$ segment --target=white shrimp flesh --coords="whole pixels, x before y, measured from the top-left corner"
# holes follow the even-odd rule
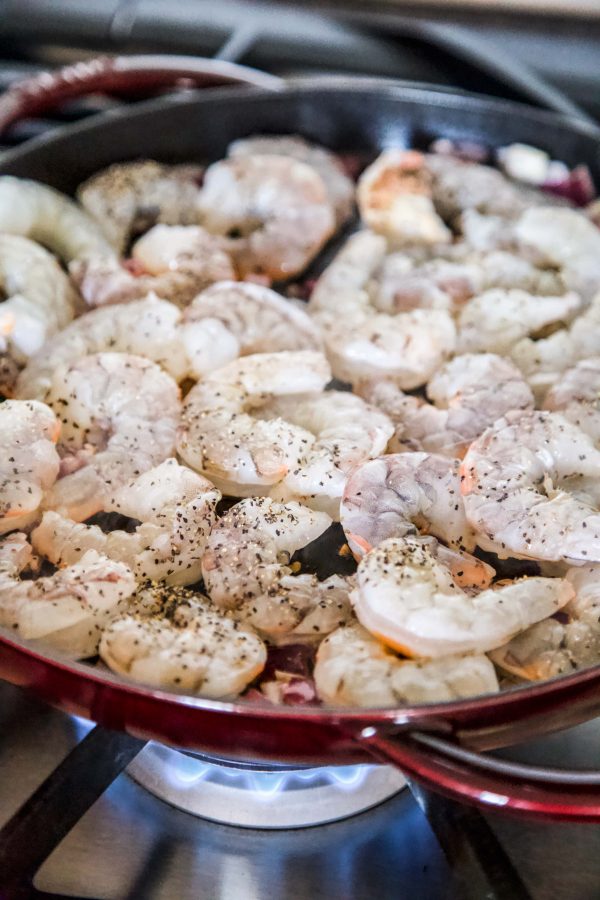
[[[46,494],[52,487],[59,473],[60,459],[56,446],[60,430],[60,423],[53,411],[46,405],[37,401],[7,400],[0,404],[0,535],[24,527],[34,521]]]

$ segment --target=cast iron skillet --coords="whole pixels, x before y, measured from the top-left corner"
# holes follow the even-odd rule
[[[264,759],[281,763],[342,764],[376,759],[397,765],[408,776],[457,800],[539,816],[600,821],[600,773],[540,769],[499,760],[474,751],[499,747],[584,721],[600,712],[600,666],[532,686],[523,686],[500,694],[453,702],[395,709],[339,709],[270,706],[247,702],[223,703],[149,689],[32,646],[0,628],[0,678],[33,690],[47,701],[113,729],[180,747],[231,759]],[[433,138],[470,139],[498,147],[518,140],[540,146],[571,166],[585,162],[600,185],[600,133],[592,126],[521,105],[375,79],[323,79],[294,82],[285,87],[275,79],[230,65],[215,73],[215,62],[196,60],[144,58],[93,61],[30,82],[10,92],[6,101],[0,101],[0,127],[63,98],[101,89],[171,86],[183,77],[186,85],[240,82],[260,88],[230,87],[149,101],[100,115],[32,141],[0,157],[0,172],[37,179],[69,192],[95,171],[116,161],[145,156],[169,162],[220,159],[233,139],[256,133],[297,133],[338,151],[376,154],[384,146],[426,146]]]

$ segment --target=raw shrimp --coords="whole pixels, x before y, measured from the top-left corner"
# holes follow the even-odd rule
[[[322,393],[277,398],[260,409],[258,415],[268,420],[279,419],[307,430],[314,436],[314,441],[300,457],[297,464],[270,493],[277,500],[295,499],[313,508],[325,511],[335,519],[339,519],[339,504],[348,475],[355,466],[364,461],[384,453],[388,442],[393,433],[393,425],[386,415],[360,398],[347,392],[333,390]]]
[[[580,361],[575,367],[564,372],[559,380],[546,395],[543,405],[543,409],[561,412],[563,416],[591,437],[596,447],[600,449],[600,357]]]
[[[165,590],[160,587],[151,592],[151,604],[142,602],[140,611],[126,614],[115,620],[104,630],[100,645],[100,656],[112,670],[133,680],[157,687],[171,689],[215,699],[227,699],[236,697],[264,668],[267,654],[264,642],[248,627],[244,627],[212,608],[204,597],[181,588]]]
[[[319,279],[310,300],[309,311],[322,328],[327,354],[336,377],[354,384],[366,378],[393,376],[402,389],[411,389],[424,384],[454,350],[456,331],[450,314],[445,309],[417,309],[396,315],[380,314],[373,308],[368,288],[373,275],[381,265],[386,253],[386,243],[384,237],[364,230],[352,236]]]
[[[568,328],[559,329],[548,337],[537,340],[525,338],[517,342],[510,351],[511,358],[525,375],[537,399],[541,401],[550,387],[556,383],[564,371],[575,365],[578,361],[594,356],[600,355],[600,294],[598,294],[587,309],[575,318]]]
[[[59,473],[60,459],[55,446],[60,430],[60,423],[52,410],[42,403],[35,401],[7,400],[0,404],[0,534],[24,527],[33,521],[46,492],[50,490]]]
[[[363,172],[358,182],[357,199],[362,220],[366,226],[384,235],[395,245],[419,243],[428,245],[446,243],[451,240],[451,233],[437,213],[432,201],[431,178],[425,164],[425,158],[419,151],[390,149],[385,151]]]
[[[226,240],[220,236],[211,234],[199,226],[178,226],[156,225],[134,244],[132,251],[132,260],[125,264],[112,258],[96,257],[72,264],[70,270],[88,306],[94,307],[140,299],[151,292],[182,307],[189,303],[199,292],[214,282],[236,277]]]
[[[11,393],[19,370],[33,354],[37,352],[48,338],[69,323],[74,316],[77,303],[77,296],[69,280],[54,257],[40,246],[24,237],[0,233],[0,296],[5,297],[0,304],[0,390]]]
[[[173,455],[176,433],[180,415],[179,389],[173,379],[152,362],[129,354],[101,353],[85,357],[76,363],[56,370],[47,394],[47,402],[56,412],[62,422],[61,445],[63,475],[46,495],[45,506],[78,521],[83,520],[102,510],[108,498],[119,487]]]
[[[115,615],[125,610],[129,599],[135,593],[136,583],[133,574],[125,565],[110,560],[92,550],[85,554],[79,562],[50,576],[31,580],[19,580],[19,574],[34,563],[30,548],[24,533],[14,533],[0,542],[0,625],[13,629],[22,638],[42,642],[66,653],[71,657],[83,659],[94,655],[97,651],[101,632]]]
[[[244,602],[236,608],[233,614],[237,620],[248,623],[265,639],[271,643],[279,645],[291,643],[317,643],[337,628],[354,619],[349,595],[353,585],[353,578],[344,578],[334,575],[321,582],[313,575],[301,574],[283,576],[261,593]]]
[[[581,299],[575,292],[569,292],[561,296],[536,296],[519,289],[491,289],[470,300],[459,313],[457,348],[459,353],[487,351],[500,354],[508,354],[516,342],[525,337],[538,333],[547,327],[568,323],[581,308]]]
[[[415,452],[386,455],[363,463],[354,470],[346,484],[340,510],[341,523],[350,547],[357,559],[388,538],[425,533],[440,539],[451,547],[461,550],[472,550],[476,543],[476,537],[466,520],[461,495],[457,461],[429,453]]]
[[[509,413],[484,432],[470,447],[461,465],[461,486],[467,518],[478,533],[478,544],[503,556],[582,563],[600,561],[600,525],[598,481],[600,474],[600,452],[596,450],[589,436],[559,413],[531,411]]]
[[[412,657],[439,657],[456,654],[485,652],[500,646],[533,624],[557,612],[575,595],[572,587],[565,579],[536,577],[520,579],[473,595],[467,593],[457,585],[448,567],[435,557],[423,542],[410,538],[390,538],[365,555],[357,568],[357,586],[351,597],[358,619],[373,635],[398,651]]]
[[[251,154],[216,162],[207,169],[198,202],[201,221],[210,232],[231,236],[234,257],[240,277],[259,274],[274,280],[289,278],[301,272],[320,250],[335,230],[335,213],[324,181],[313,167],[290,157],[265,154]]]
[[[163,580],[169,584],[192,584],[201,578],[201,561],[208,534],[216,519],[216,506],[221,498],[220,493],[205,479],[173,459],[168,459],[119,489],[105,502],[105,511],[119,513],[141,522],[133,533],[120,530],[104,533],[98,525],[80,524],[53,511],[45,512],[40,525],[32,532],[32,543],[36,550],[56,565],[62,566],[74,563],[89,549],[93,549],[112,559],[127,564],[139,580]]]
[[[340,628],[327,637],[319,646],[314,673],[315,684],[320,698],[327,703],[345,706],[380,707],[448,701],[495,692],[499,689],[493,665],[485,655],[449,656],[439,659],[413,661],[400,658],[359,624]]]
[[[431,182],[431,195],[440,214],[447,220],[453,220],[468,209],[487,216],[496,216],[506,219],[514,219],[529,207],[544,204],[550,205],[554,201],[546,195],[538,191],[513,182],[496,169],[492,167],[446,155],[436,154],[429,154],[424,158]]]
[[[569,287],[579,292],[588,302],[600,288],[600,231],[582,212],[567,208],[549,206],[542,208],[534,208],[526,210],[515,225],[514,229],[517,242],[522,251],[530,256],[538,264],[558,267],[565,282]]]
[[[172,304],[151,295],[145,299],[125,304],[90,311],[72,322],[44,345],[43,351],[31,358],[19,377],[16,390],[17,397],[44,398],[52,383],[54,373],[59,367],[72,365],[85,356],[104,351],[110,351],[137,355],[152,360],[178,381],[188,378],[197,378],[202,373],[207,340],[201,340],[196,334],[193,326],[189,328],[183,323],[181,310]]]
[[[0,231],[29,238],[47,247],[67,263],[75,260],[105,257],[116,259],[116,254],[93,219],[67,196],[44,184],[3,174],[0,178]]]
[[[182,225],[195,224],[197,220],[196,201],[202,174],[202,167],[187,165],[167,166],[152,160],[138,160],[131,162],[117,163],[95,174],[77,189],[77,199],[98,224],[116,251],[121,255],[127,250],[129,241],[158,223],[170,225]]]
[[[471,442],[496,420],[511,410],[533,408],[534,402],[532,392],[518,369],[508,360],[494,354],[465,354],[456,357],[440,369],[429,382],[426,389],[430,404],[421,398],[403,393],[392,380],[375,380],[359,384],[358,389],[361,396],[378,406],[390,417],[395,426],[395,433],[388,448],[393,452],[413,450],[439,453],[453,458],[463,456]]]
[[[543,680],[600,662],[600,566],[593,564],[570,569],[565,576],[575,591],[575,597],[564,606],[558,619],[550,618],[538,623],[515,637],[505,645],[491,652],[490,657],[497,666],[509,674],[528,680]]]
[[[271,486],[282,480],[290,470],[297,466],[306,452],[314,443],[314,436],[307,430],[278,419],[264,420],[257,417],[253,412],[273,396],[322,390],[331,376],[325,357],[313,350],[252,355],[237,360],[211,374],[192,388],[185,399],[177,446],[179,454],[187,464],[206,475],[223,493],[242,496],[268,492]]]
[[[331,518],[324,513],[314,511],[295,502],[282,504],[264,497],[246,499],[230,508],[216,524],[208,538],[207,547],[202,563],[202,572],[207,591],[216,606],[233,609],[263,594],[292,572],[288,562],[294,553],[320,536],[331,524]]]
[[[354,201],[354,185],[351,179],[345,174],[339,161],[332,153],[322,147],[308,142],[302,137],[295,135],[276,136],[259,135],[234,141],[228,148],[228,157],[235,158],[255,154],[279,155],[289,157],[307,164],[317,171],[324,183],[330,200],[335,210],[338,226],[343,224],[351,215]]]

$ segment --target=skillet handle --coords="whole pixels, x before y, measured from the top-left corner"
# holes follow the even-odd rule
[[[284,80],[251,68],[224,61],[187,56],[161,55],[143,55],[139,56],[103,56],[76,63],[51,72],[45,72],[17,83],[9,88],[0,98],[0,135],[10,124],[52,109],[66,100],[95,93],[139,92],[143,94],[151,94],[164,88],[191,87],[200,88],[224,85],[244,85],[279,91],[284,85]]]
[[[380,762],[398,767],[407,778],[415,780],[431,791],[443,794],[453,800],[486,809],[504,810],[529,817],[562,820],[600,822],[600,770],[567,770],[522,764],[467,750],[457,744],[436,735],[414,732],[392,735],[374,727],[367,727],[353,735],[355,740]]]

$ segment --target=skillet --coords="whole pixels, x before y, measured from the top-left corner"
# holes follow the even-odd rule
[[[376,760],[397,765],[408,776],[456,800],[537,816],[600,821],[600,771],[573,772],[517,764],[478,753],[580,723],[600,713],[600,666],[531,686],[518,687],[497,695],[397,709],[338,709],[218,702],[149,689],[27,643],[0,628],[0,678],[29,689],[56,706],[132,736],[232,760],[264,760],[282,764],[338,765]],[[81,64],[31,81],[9,92],[0,102],[0,128],[63,98],[98,90],[170,86],[184,79],[184,85],[245,84],[163,97],[105,113],[28,142],[0,156],[0,173],[36,179],[70,193],[87,177],[113,162],[145,156],[167,162],[211,161],[223,157],[231,140],[257,133],[298,133],[337,152],[375,155],[386,146],[427,147],[435,137],[474,141],[494,148],[518,141],[539,146],[570,166],[585,163],[600,184],[600,132],[591,124],[513,103],[373,78],[336,78],[302,79],[283,85],[277,79],[227,64],[223,70],[213,61],[152,57],[132,57]]]

